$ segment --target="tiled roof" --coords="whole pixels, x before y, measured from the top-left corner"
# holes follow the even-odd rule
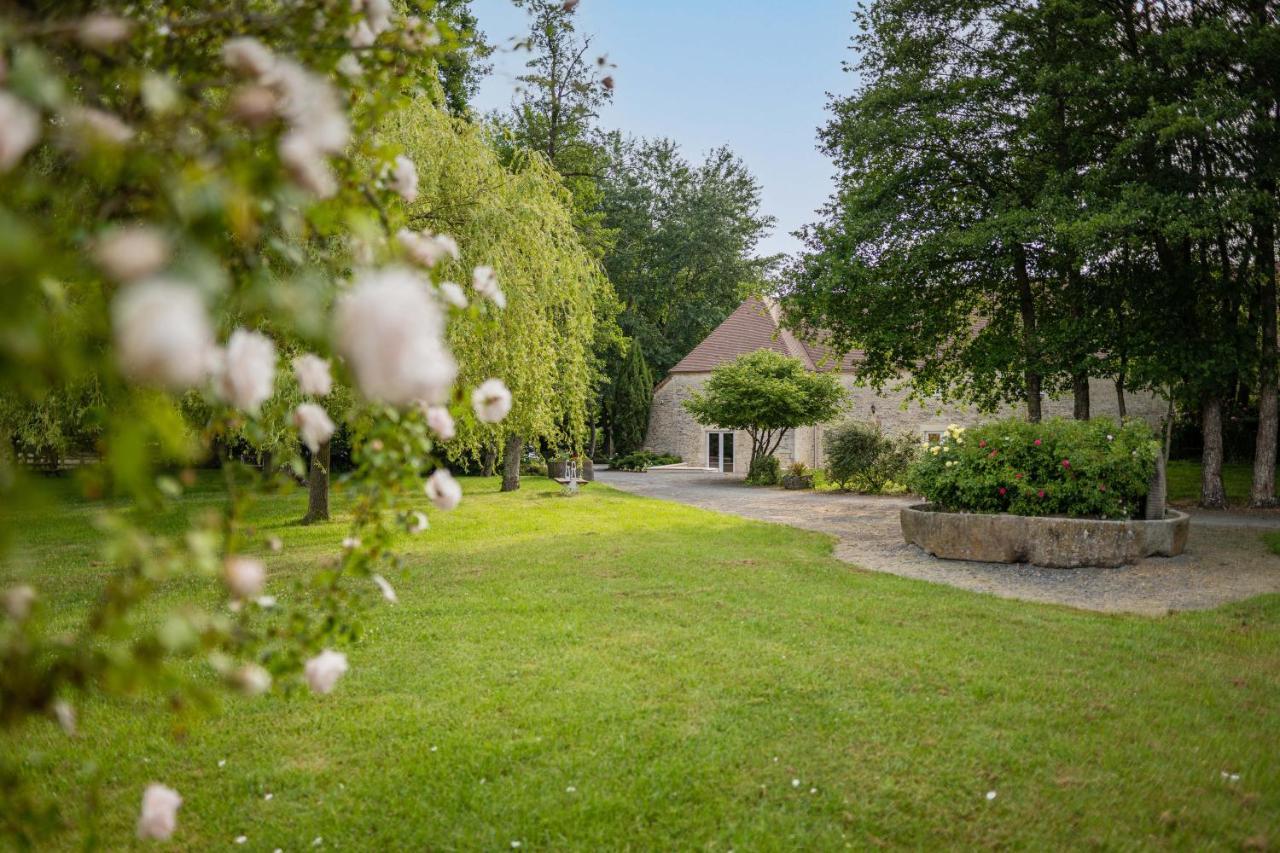
[[[742,355],[762,349],[767,349],[798,358],[811,370],[822,369],[830,370],[833,366],[828,349],[819,342],[797,339],[790,331],[780,328],[777,307],[756,298],[748,298],[696,347],[671,369],[670,373],[692,373],[707,372]],[[839,369],[844,373],[852,370],[862,354],[856,352],[845,356]]]

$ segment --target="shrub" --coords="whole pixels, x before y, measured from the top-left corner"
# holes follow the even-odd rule
[[[776,485],[780,482],[781,476],[780,464],[777,457],[771,456],[758,456],[751,463],[746,482],[752,485]]]
[[[646,471],[649,467],[676,464],[682,462],[682,457],[670,454],[661,454],[642,450],[615,457],[609,461],[609,465],[612,470],[632,471],[641,472]]]
[[[906,473],[918,450],[915,437],[909,434],[894,438],[885,435],[878,426],[859,422],[848,422],[834,428],[826,434],[827,471],[832,481],[842,490],[848,491],[856,488],[871,492],[881,492],[889,483],[905,481]]]
[[[521,476],[548,476],[548,471],[546,462],[540,458],[526,458],[521,461],[520,470]]]
[[[1129,518],[1140,512],[1160,447],[1147,424],[1135,420],[1120,426],[1105,418],[1086,421],[1056,419],[1037,424],[1011,419],[991,423],[969,430],[954,426],[911,467],[909,485],[942,510],[990,513],[1006,512],[1034,516],[1062,515],[1077,517]]]
[[[797,461],[792,463],[787,470],[787,475],[791,477],[805,477],[810,475],[810,469],[802,462]]]

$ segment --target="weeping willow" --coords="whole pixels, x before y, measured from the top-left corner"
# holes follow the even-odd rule
[[[489,323],[455,325],[449,340],[460,367],[462,388],[490,377],[502,378],[514,394],[514,410],[502,424],[494,426],[463,419],[450,452],[475,458],[509,434],[580,452],[587,430],[588,410],[598,378],[592,355],[597,305],[613,303],[612,289],[596,259],[580,240],[573,226],[571,199],[558,174],[541,158],[532,154],[507,168],[499,159],[483,127],[452,118],[422,98],[392,121],[388,142],[399,147],[417,163],[420,181],[419,197],[409,211],[410,227],[451,234],[459,242],[463,260],[448,269],[449,276],[466,283],[473,265],[482,263],[494,266],[507,297],[507,307]]]

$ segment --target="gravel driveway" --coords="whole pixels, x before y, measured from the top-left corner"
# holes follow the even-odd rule
[[[1187,552],[1177,558],[1150,558],[1130,567],[1063,570],[1032,566],[941,560],[903,542],[898,521],[898,510],[915,499],[750,487],[725,475],[652,471],[639,473],[599,471],[596,479],[624,491],[830,534],[836,537],[835,556],[860,567],[1011,598],[1067,605],[1090,610],[1158,615],[1177,610],[1203,609],[1265,593],[1280,593],[1280,557],[1271,554],[1259,539],[1262,531],[1280,528],[1280,515],[1246,515],[1194,512]]]

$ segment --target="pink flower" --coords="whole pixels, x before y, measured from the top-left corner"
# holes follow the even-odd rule
[[[240,328],[233,332],[223,353],[216,374],[216,389],[219,396],[239,410],[256,416],[264,402],[273,395],[277,355],[275,346],[271,339],[260,333]]]
[[[487,380],[475,389],[472,396],[473,409],[477,418],[481,421],[487,423],[497,423],[503,420],[512,408],[512,394],[500,379],[493,378]]]
[[[1105,484],[1099,484],[1099,491],[1104,492],[1106,492],[1106,488]]]
[[[335,432],[335,425],[324,409],[313,403],[302,403],[296,407],[293,413],[293,423],[298,430],[303,442],[312,453],[317,453],[322,445],[328,442]]]
[[[1061,463],[1063,468],[1070,468],[1071,466],[1069,459],[1063,459]]]
[[[332,389],[332,378],[328,361],[316,355],[308,353],[293,358],[292,364],[299,388],[303,394],[322,397],[328,395]]]
[[[390,187],[408,203],[413,203],[418,196],[419,180],[415,164],[411,159],[399,154],[395,159],[392,171]]]
[[[1007,488],[1002,486],[998,488],[998,492],[1000,496],[1005,496],[1007,492]]]
[[[1046,494],[1044,490],[1039,490],[1036,495],[1040,498],[1044,498]]]
[[[1041,446],[1042,442],[1041,439],[1038,438],[1033,441],[1034,446]]]
[[[985,448],[987,444],[988,443],[984,440],[980,440],[979,443],[979,447],[981,448]]]
[[[439,510],[446,511],[454,509],[460,502],[462,498],[462,491],[461,487],[448,470],[442,468],[436,470],[428,479],[425,490],[428,497]]]
[[[207,376],[211,357],[215,350],[213,335],[201,294],[196,288],[183,282],[155,279],[127,287],[114,299],[111,311],[119,365],[126,377],[141,384],[164,387],[176,391],[196,386]]]
[[[346,655],[342,653],[326,649],[316,656],[306,661],[304,668],[304,676],[310,688],[315,692],[322,695],[331,693],[340,677],[348,671],[349,667]]]
[[[224,569],[225,573],[225,581],[229,589],[234,596],[241,599],[254,598],[261,593],[265,584],[266,575],[265,568],[262,562],[256,559],[242,556],[232,556],[227,559]]]
[[[169,840],[176,829],[176,813],[182,802],[181,796],[173,789],[154,782],[145,789],[136,830],[139,839]]]
[[[504,309],[506,305],[506,298],[499,284],[496,273],[492,267],[486,266],[476,266],[473,272],[473,287],[479,295],[490,301],[499,309]]]
[[[25,102],[6,92],[0,90],[0,173],[11,171],[40,137],[41,121],[40,114]]]
[[[442,406],[431,406],[426,409],[426,422],[429,429],[442,441],[452,440],[456,433],[455,423],[448,409]]]
[[[1015,473],[1015,479],[1022,479],[1023,474],[1019,473]]]

